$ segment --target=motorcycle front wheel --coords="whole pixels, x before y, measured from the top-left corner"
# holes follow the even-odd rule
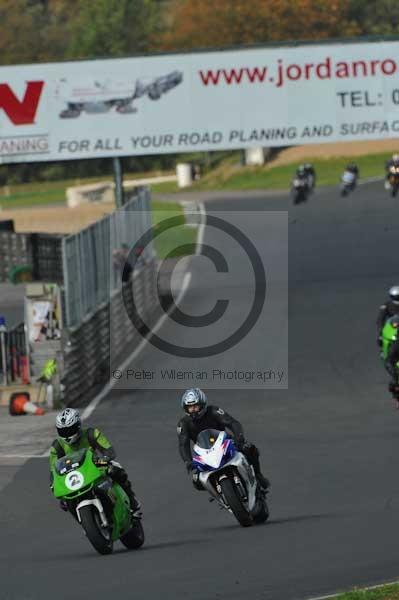
[[[247,527],[252,525],[252,519],[250,514],[247,510],[243,505],[240,497],[236,487],[233,481],[228,478],[226,478],[219,481],[223,496],[226,502],[230,508],[235,517],[242,527]]]
[[[97,510],[91,506],[85,506],[80,509],[81,524],[90,542],[97,552],[103,555],[111,554],[113,550],[113,542],[110,531],[102,526],[100,516]]]

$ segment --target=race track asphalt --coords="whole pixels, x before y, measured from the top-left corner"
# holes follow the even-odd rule
[[[129,553],[118,546],[111,557],[98,557],[69,516],[61,512],[49,493],[46,459],[31,459],[18,469],[12,482],[0,492],[0,600],[106,599],[169,600],[260,599],[285,600],[304,599],[361,584],[373,584],[399,577],[399,415],[386,392],[387,377],[379,361],[375,340],[375,315],[388,287],[398,281],[399,200],[390,199],[379,182],[359,187],[350,198],[341,199],[335,190],[318,190],[308,203],[294,207],[287,196],[272,198],[249,194],[207,202],[208,209],[233,210],[289,210],[289,389],[265,390],[225,389],[211,392],[212,400],[242,420],[248,437],[260,447],[264,469],[272,481],[270,521],[266,525],[242,530],[230,515],[208,503],[206,494],[193,491],[176,450],[176,423],[179,416],[178,391],[115,391],[106,396],[89,421],[102,427],[113,441],[144,505],[147,542],[141,550]],[[200,315],[202,301],[209,310],[206,294],[199,293],[201,283],[195,276],[183,303]],[[266,331],[254,337],[253,354],[268,352],[277,339]],[[146,361],[153,350],[147,345],[140,360]]]

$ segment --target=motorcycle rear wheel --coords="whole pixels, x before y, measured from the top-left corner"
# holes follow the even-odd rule
[[[102,527],[98,512],[96,509],[91,506],[85,506],[80,509],[81,524],[90,542],[97,552],[103,555],[111,554],[113,550],[113,541],[110,532]]]
[[[252,525],[252,518],[250,514],[247,510],[243,505],[237,490],[233,481],[229,478],[225,478],[220,481],[220,485],[222,490],[222,493],[228,505],[233,513],[235,517],[242,527],[247,527]]]

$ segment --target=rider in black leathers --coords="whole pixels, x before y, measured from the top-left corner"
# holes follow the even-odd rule
[[[222,409],[216,406],[207,405],[206,395],[198,388],[193,388],[185,391],[181,400],[182,407],[186,414],[179,422],[177,428],[180,454],[186,465],[187,470],[192,476],[194,486],[198,489],[203,489],[198,480],[198,471],[192,467],[192,459],[191,442],[195,442],[200,432],[210,428],[231,433],[238,450],[242,452],[253,467],[260,487],[267,491],[270,485],[269,480],[261,473],[259,457],[259,451],[255,445],[245,440],[242,424]]]
[[[388,190],[390,186],[389,182],[390,170],[391,167],[394,167],[398,168],[399,166],[399,154],[395,154],[385,163],[386,177],[385,186]]]

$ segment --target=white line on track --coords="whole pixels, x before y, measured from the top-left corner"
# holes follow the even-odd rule
[[[206,220],[206,212],[205,207],[203,202],[199,202],[198,204],[199,208],[199,211],[201,215],[201,221],[198,229],[197,236],[196,251],[196,255],[197,255],[201,254],[202,250],[203,240],[205,230]]]
[[[378,181],[383,181],[385,178],[381,176],[374,176],[376,177],[371,177],[363,179],[358,181],[358,185],[366,185],[366,184]]]
[[[384,583],[366,587],[357,587],[356,585],[356,590],[363,591],[367,591],[382,588],[382,587],[397,584],[399,583],[399,581],[392,581]],[[340,591],[332,594],[321,596],[308,598],[307,600],[329,600],[336,597],[336,596],[342,594],[347,593],[351,590],[348,590],[344,591]]]

